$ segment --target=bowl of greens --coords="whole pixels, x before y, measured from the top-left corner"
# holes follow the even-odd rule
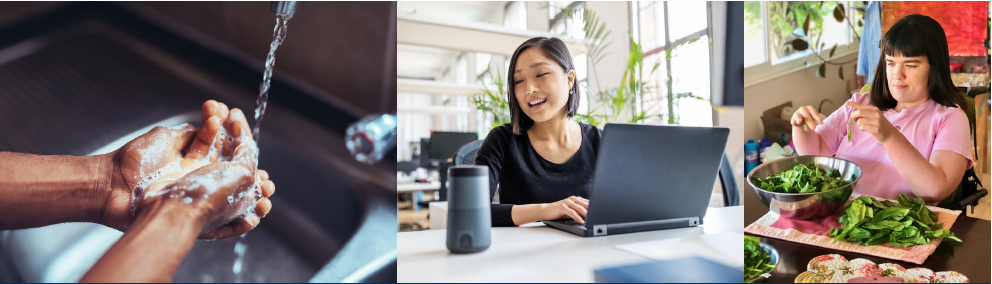
[[[768,162],[757,167],[748,173],[747,180],[762,202],[770,211],[790,219],[806,220],[822,218],[834,214],[838,209],[842,208],[851,195],[862,174],[861,168],[852,162],[842,159],[832,157],[812,156],[801,156],[784,158]]]
[[[779,261],[779,256],[778,251],[766,244],[760,242],[759,237],[745,236],[745,248],[744,252],[745,266],[745,283],[752,283],[762,281],[770,277],[770,273],[774,270]]]

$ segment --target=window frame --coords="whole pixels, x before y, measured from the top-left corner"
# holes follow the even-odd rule
[[[665,44],[643,52],[645,58],[657,54],[662,53],[671,46],[673,46],[695,39],[700,39],[704,37],[708,39],[712,39],[710,21],[708,20],[705,28],[678,39],[672,40],[669,36],[671,33],[668,19],[669,15],[669,11],[668,2],[656,2],[655,5],[662,4],[664,9],[663,18],[665,33]],[[640,35],[640,7],[634,2],[630,2],[631,33],[636,34],[636,39],[638,43],[642,42]],[[663,98],[660,102],[662,107],[667,106],[667,101],[672,97],[662,80],[659,85],[664,93]],[[635,106],[635,111],[641,111],[645,108],[642,96],[637,96]],[[664,60],[664,66],[666,74],[672,74],[671,60]],[[706,3],[706,9],[707,17],[711,17],[712,10],[709,6],[710,4]],[[712,89],[708,86],[710,95],[708,102],[712,104],[713,96]],[[712,61],[712,46],[708,45],[710,56],[708,60]],[[715,125],[715,117],[710,119],[710,126]],[[710,108],[711,115],[715,116],[714,109]],[[713,79],[711,76],[709,80],[711,84]],[[712,68],[707,64],[707,69]],[[661,122],[666,122],[663,118]]]

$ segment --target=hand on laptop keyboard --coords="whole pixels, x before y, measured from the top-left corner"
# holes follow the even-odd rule
[[[580,224],[584,224],[584,218],[586,215],[589,204],[589,200],[582,197],[574,196],[569,196],[571,197],[552,203],[542,204],[541,211],[542,220],[570,219]]]
[[[554,220],[563,224],[572,225],[583,225],[585,221],[585,217],[583,217],[581,223],[577,221],[570,218],[563,218]]]

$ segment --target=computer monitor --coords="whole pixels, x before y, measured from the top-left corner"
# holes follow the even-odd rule
[[[420,162],[420,166],[424,168],[432,168],[431,161],[431,144],[429,138],[421,138],[420,145],[420,157],[419,155]]]
[[[443,162],[453,157],[456,152],[463,146],[473,141],[478,140],[478,135],[475,133],[451,132],[432,132],[430,140],[430,150],[429,155],[431,160],[438,160]]]

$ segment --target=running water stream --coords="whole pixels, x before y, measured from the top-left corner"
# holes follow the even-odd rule
[[[259,96],[257,100],[257,107],[255,111],[255,125],[252,134],[256,142],[259,140],[260,125],[266,109],[273,69],[275,62],[275,52],[285,39],[288,27],[289,18],[280,13],[277,17],[273,35],[273,40],[270,45],[270,49],[265,61],[265,69],[263,73],[263,80],[259,89]]]
[[[255,112],[255,124],[252,131],[252,135],[256,143],[259,139],[260,127],[266,109],[269,93],[272,75],[275,62],[275,54],[278,48],[285,39],[288,27],[288,22],[291,16],[287,16],[283,14],[278,14],[273,34],[273,40],[270,45],[270,49],[267,55],[264,66],[263,79],[259,89],[259,96],[256,102],[257,106]],[[241,282],[242,278],[241,273],[243,269],[245,253],[248,247],[243,241],[248,233],[246,232],[240,236],[234,247],[235,259],[232,270],[236,277],[235,282]],[[259,190],[256,194],[261,194]]]

